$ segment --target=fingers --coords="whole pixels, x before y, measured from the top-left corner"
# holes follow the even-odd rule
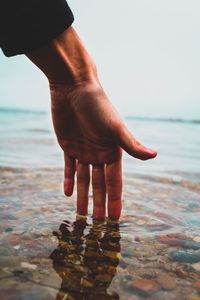
[[[81,163],[78,163],[77,166],[77,213],[81,215],[87,215],[88,209],[88,197],[90,178],[90,170],[89,165],[85,165]]]
[[[97,220],[103,220],[105,217],[105,212],[106,194],[105,175],[104,169],[104,165],[100,165],[102,166],[93,166],[92,173],[92,178],[93,198],[93,218]]]
[[[122,189],[122,166],[121,159],[117,161],[106,165],[106,185],[108,197],[108,217],[113,220],[119,219],[120,217],[122,205],[121,199]]]
[[[92,173],[93,202],[93,218],[97,220],[104,220],[106,211],[106,190],[108,195],[108,217],[113,220],[119,219],[121,212],[122,175],[121,164],[121,157],[118,161],[111,163],[107,164],[106,169],[106,175],[104,165],[98,166],[93,166]],[[76,168],[76,163],[75,159],[70,158],[67,156],[65,156],[65,171],[64,190],[66,195],[69,196],[73,193],[75,171],[77,170],[77,210],[78,214],[83,215],[87,215],[88,211],[88,198],[90,179],[90,169],[89,165],[78,163]]]
[[[73,192],[74,184],[74,177],[76,169],[76,160],[73,158],[68,157],[70,156],[65,155],[64,157],[65,161],[64,178],[64,192],[66,196],[71,196]]]
[[[140,142],[136,140],[133,136],[126,128],[127,127],[122,127],[124,128],[120,130],[118,134],[119,143],[122,148],[129,154],[134,157],[143,160],[151,159],[155,157],[156,157],[157,153],[155,150],[152,150],[147,148],[141,144],[140,143]]]

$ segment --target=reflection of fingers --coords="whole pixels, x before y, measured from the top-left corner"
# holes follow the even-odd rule
[[[76,169],[76,163],[75,159],[70,157],[67,155],[64,156],[65,160],[64,178],[64,191],[66,196],[71,196],[73,192],[74,184],[74,177]]]
[[[121,212],[121,208],[122,204],[121,204],[122,184],[122,174],[121,159],[113,163],[107,164],[106,171],[106,185],[108,196],[108,215],[110,219],[119,219]]]
[[[103,220],[105,217],[105,209],[106,195],[105,176],[104,169],[104,165],[100,165],[102,166],[93,166],[92,173],[92,177],[93,197],[93,218],[97,220]]]
[[[82,215],[86,215],[87,214],[88,206],[88,195],[90,179],[90,170],[89,165],[86,165],[79,163],[77,165],[77,210],[78,214]]]
[[[144,146],[138,141],[134,138],[132,134],[124,127],[119,133],[119,143],[122,148],[129,154],[134,157],[143,160],[145,160],[153,158],[157,155],[157,152],[154,150],[149,149]]]

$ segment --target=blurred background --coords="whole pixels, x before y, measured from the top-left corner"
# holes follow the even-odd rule
[[[47,81],[43,74],[23,55],[6,59],[0,52],[0,230],[1,245],[0,258],[1,299],[138,299],[180,299],[195,300],[199,299],[200,267],[200,88],[200,0],[68,0],[75,17],[74,26],[86,47],[96,63],[102,84],[111,101],[121,115],[131,132],[145,145],[159,151],[156,159],[144,162],[132,158],[124,153],[123,160],[123,208],[122,217],[119,223],[92,223],[92,189],[89,194],[89,216],[85,222],[82,218],[75,222],[76,195],[66,199],[63,192],[63,154],[57,143],[51,121],[49,91]]]
[[[200,2],[196,0],[172,0],[164,1],[156,0],[152,1],[144,0],[137,1],[129,0],[90,1],[70,0],[68,2],[75,16],[74,26],[97,65],[102,84],[111,101],[124,119],[130,129],[143,143],[155,148],[160,152],[156,161],[143,164],[134,161],[134,170],[149,172],[185,172],[191,173],[199,171],[200,136],[200,83]],[[40,71],[23,55],[10,58],[5,58],[1,52],[0,57],[0,79],[1,155],[0,164],[7,165],[40,164],[62,164],[61,153],[55,141],[50,118],[50,106],[48,84],[46,79]],[[46,158],[45,152],[54,152]],[[32,152],[36,147],[38,152]],[[126,170],[130,169],[128,162]],[[32,139],[29,143],[26,139]]]
[[[200,70],[200,2],[196,0],[189,1],[185,0],[154,1],[142,0],[138,1],[130,0],[110,0],[94,1],[68,0],[75,16],[74,26],[97,65],[101,80],[111,100],[122,115],[146,116],[150,117],[199,118],[200,112],[200,90],[199,86]],[[46,79],[24,56],[13,57],[8,59],[1,54],[0,59],[0,105],[6,107],[13,107],[41,109],[46,110],[49,105],[49,96]]]

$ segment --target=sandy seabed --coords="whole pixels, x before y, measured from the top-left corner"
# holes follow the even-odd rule
[[[9,300],[51,300],[108,299],[135,300],[139,299],[182,300],[200,300],[200,184],[187,181],[179,181],[153,177],[124,174],[123,213],[119,223],[113,223],[107,220],[103,223],[93,222],[91,216],[92,206],[88,219],[76,218],[76,195],[66,199],[62,191],[62,169],[57,168],[29,169],[10,168],[2,167],[0,171],[0,202],[1,206],[0,217],[0,299]],[[92,194],[89,201],[92,202]]]

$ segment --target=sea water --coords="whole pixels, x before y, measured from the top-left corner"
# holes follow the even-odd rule
[[[0,109],[0,282],[0,297],[9,300],[18,298],[23,300],[36,299],[60,300],[101,299],[140,300],[144,299],[159,300],[199,300],[200,264],[200,127],[199,121],[138,118],[132,117],[124,118],[128,128],[142,143],[157,150],[159,155],[156,159],[143,162],[130,157],[124,153],[123,164],[123,210],[120,222],[113,222],[106,219],[104,223],[92,221],[92,192],[89,193],[89,214],[87,218],[76,217],[76,188],[72,197],[65,197],[62,190],[63,172],[63,155],[57,143],[49,114],[44,112],[13,110],[15,109]]]
[[[150,147],[158,151],[158,155],[156,159],[144,162],[135,159],[124,153],[124,171],[149,175],[164,176],[171,176],[179,178],[190,178],[193,180],[200,180],[200,121],[196,120],[163,119],[138,118],[129,116],[124,118],[125,123],[134,136],[146,146]],[[51,117],[49,113],[40,111],[21,110],[13,109],[0,109],[0,166],[25,167],[50,167],[55,166],[59,167],[63,165],[63,161],[62,152],[57,143],[51,122]]]

